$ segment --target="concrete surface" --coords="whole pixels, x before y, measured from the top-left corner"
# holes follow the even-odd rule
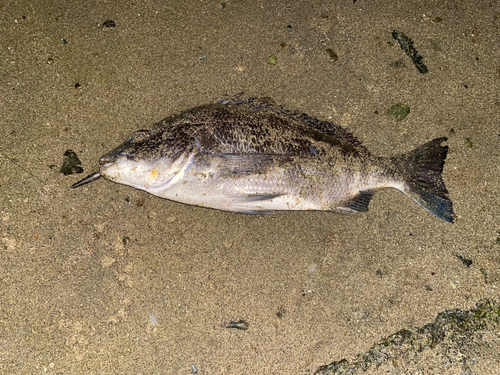
[[[345,359],[349,364],[401,330],[416,332],[447,310],[473,311],[481,300],[499,301],[500,265],[499,113],[500,105],[500,4],[494,1],[236,1],[11,1],[0,3],[0,130],[0,374],[191,374],[193,363],[199,374],[312,374],[321,366]],[[103,179],[74,191],[68,188],[84,174],[65,176],[59,171],[68,148],[80,157],[85,174],[93,171],[100,156],[138,129],[148,128],[165,116],[239,92],[249,96],[269,96],[287,108],[332,121],[352,131],[374,154],[389,156],[408,151],[435,137],[447,136],[450,150],[443,175],[457,214],[455,225],[440,221],[395,190],[377,193],[368,213],[351,216],[319,212],[296,212],[265,216],[247,216],[193,207],[167,201]],[[463,356],[454,355],[451,366],[438,350],[428,350],[419,373],[412,362],[398,361],[394,368],[370,367],[371,373],[500,374],[498,324],[486,324]],[[422,75],[392,36],[393,29],[409,35],[429,72]],[[388,109],[399,102],[411,107],[411,113],[401,122],[386,116]],[[248,321],[249,330],[223,328],[229,321]],[[277,58],[275,66],[266,62],[271,54]],[[116,27],[102,27],[110,19]]]

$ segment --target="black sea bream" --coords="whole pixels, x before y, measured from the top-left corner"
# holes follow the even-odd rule
[[[352,134],[332,123],[318,120],[302,114],[285,110],[268,99],[234,99],[194,108],[160,121],[152,130],[141,130],[134,133],[121,145],[102,157],[99,162],[100,170],[72,186],[77,187],[103,176],[110,180],[146,191],[156,196],[183,203],[222,210],[244,213],[264,213],[279,210],[318,210],[351,213],[368,210],[369,203],[375,190],[390,187],[398,189],[436,216],[448,222],[453,222],[453,208],[441,175],[448,149],[442,144],[447,138],[437,138],[408,153],[397,157],[385,158],[371,155]]]

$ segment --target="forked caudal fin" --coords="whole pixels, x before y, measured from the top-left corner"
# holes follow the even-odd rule
[[[410,152],[393,159],[399,167],[405,181],[407,185],[403,192],[413,200],[419,204],[424,208],[438,217],[448,222],[454,222],[454,215],[452,203],[448,196],[448,191],[445,186],[442,176],[443,168],[449,147],[440,145],[448,139],[444,137],[438,138],[424,144]]]

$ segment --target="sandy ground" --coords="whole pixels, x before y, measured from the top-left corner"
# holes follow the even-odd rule
[[[0,373],[9,374],[191,374],[193,363],[199,374],[312,374],[323,365],[344,359],[342,369],[323,370],[330,374],[362,372],[359,357],[382,344],[402,351],[396,333],[406,329],[421,346],[404,346],[412,355],[365,366],[371,373],[500,374],[498,308],[485,315],[473,309],[484,298],[493,306],[500,300],[500,212],[499,165],[500,5],[494,1],[322,1],[90,1],[7,1],[0,4],[1,60],[0,83]],[[267,216],[248,216],[193,207],[167,201],[103,179],[73,191],[69,186],[95,169],[99,157],[134,132],[178,111],[240,92],[250,96],[269,96],[289,108],[338,123],[351,131],[375,154],[388,156],[406,152],[435,137],[447,136],[450,150],[443,174],[457,214],[455,225],[438,220],[396,190],[380,191],[372,201],[370,212],[349,217],[327,212],[291,212]],[[442,336],[427,339],[421,328],[435,321],[440,313],[453,309],[488,322],[466,327],[455,318]],[[394,29],[410,36],[429,71],[422,75],[391,35]],[[81,158],[84,174],[65,176],[59,172],[64,154],[70,148]],[[385,114],[397,102],[412,108],[406,120],[396,121]],[[250,325],[248,330],[223,328],[228,322],[242,319]],[[102,28],[107,19],[115,22],[115,28]],[[270,55],[277,57],[275,66],[266,62]]]

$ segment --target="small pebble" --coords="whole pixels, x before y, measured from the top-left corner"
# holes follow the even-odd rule
[[[103,23],[103,28],[114,28],[116,26],[115,22],[111,20],[108,20]]]
[[[272,55],[267,58],[267,63],[271,65],[275,65],[277,64],[277,60],[275,55]]]
[[[249,325],[246,321],[242,320],[237,320],[239,321],[231,321],[224,327],[227,328],[232,328],[242,330],[247,330],[249,329]]]
[[[396,121],[400,121],[407,117],[410,112],[410,107],[405,105],[401,103],[397,103],[390,108],[387,113],[388,116],[396,120]]]
[[[152,313],[148,313],[149,319],[150,324],[154,326],[156,326],[158,323],[157,317]]]
[[[330,56],[329,61],[330,61],[334,62],[338,60],[338,56],[333,50],[328,48],[327,50],[326,48],[326,51],[329,55]]]

